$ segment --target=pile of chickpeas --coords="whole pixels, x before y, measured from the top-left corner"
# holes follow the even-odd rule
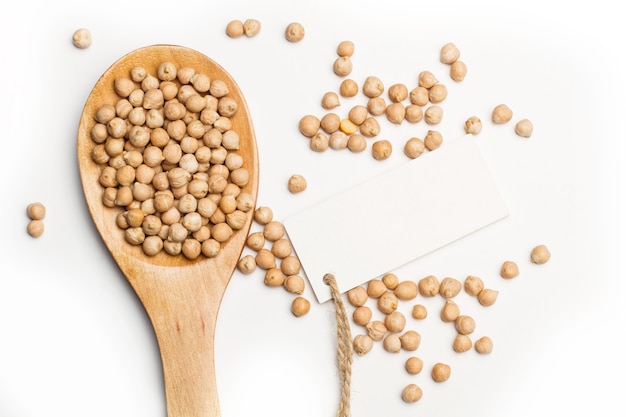
[[[119,99],[114,103],[104,103],[98,107],[94,116],[96,122],[90,132],[94,145],[91,159],[101,167],[99,182],[103,188],[102,203],[107,207],[122,209],[117,217],[117,226],[123,230],[128,244],[141,246],[146,255],[153,256],[163,251],[170,255],[182,255],[190,260],[200,256],[215,257],[235,231],[243,228],[254,206],[254,196],[242,190],[249,182],[249,173],[238,150],[240,138],[230,119],[238,112],[239,103],[230,96],[226,82],[219,79],[212,79],[190,67],[176,67],[172,62],[162,62],[153,75],[140,66],[132,68],[127,77],[115,78],[113,87]]]

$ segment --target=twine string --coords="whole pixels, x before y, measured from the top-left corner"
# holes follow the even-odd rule
[[[335,316],[337,327],[337,364],[339,372],[341,395],[337,413],[337,417],[350,417],[350,395],[351,367],[353,358],[352,343],[349,320],[334,275],[330,274],[325,274],[322,281],[329,286],[335,309]]]

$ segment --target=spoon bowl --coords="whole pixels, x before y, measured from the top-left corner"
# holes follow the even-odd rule
[[[146,256],[140,246],[132,246],[124,239],[124,232],[116,225],[116,217],[123,209],[107,208],[102,201],[103,188],[98,181],[101,167],[92,160],[91,153],[95,144],[91,139],[91,129],[96,123],[94,116],[97,108],[104,103],[114,104],[120,99],[113,90],[114,79],[129,76],[131,68],[142,65],[153,76],[161,62],[172,62],[178,67],[192,67],[198,73],[207,74],[211,80],[220,79],[228,86],[230,96],[238,102],[238,110],[231,118],[233,128],[240,136],[240,146],[237,152],[241,155],[250,178],[242,191],[251,194],[256,205],[259,164],[254,130],[244,97],[235,81],[220,65],[201,53],[185,47],[173,45],[152,45],[131,52],[121,58],[108,68],[96,83],[85,104],[78,128],[77,151],[79,172],[88,209],[103,242],[142,303],[152,323],[159,347],[162,361],[167,413],[168,417],[216,417],[220,415],[215,375],[214,356],[214,337],[219,307],[224,293],[242,252],[252,220],[252,209],[248,213],[244,227],[235,231],[215,258],[201,256],[191,261],[182,255],[172,256],[162,251],[154,256]]]

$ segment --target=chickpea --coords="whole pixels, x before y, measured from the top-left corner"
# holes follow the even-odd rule
[[[255,257],[256,262],[257,266],[264,270],[268,270],[276,267],[276,260],[274,256],[269,249],[261,248],[257,253]]]
[[[480,119],[476,116],[470,116],[466,121],[464,126],[465,130],[466,133],[474,135],[478,135],[481,132],[482,128],[482,123]]]
[[[354,105],[349,111],[348,115],[348,119],[356,125],[360,125],[367,119],[368,115],[368,111],[366,106],[360,105]]]
[[[384,85],[380,78],[373,76],[368,76],[365,80],[362,87],[362,91],[366,96],[370,98],[379,96],[383,93],[384,89]]]
[[[287,41],[292,42],[297,42],[301,41],[304,37],[305,32],[303,25],[297,22],[293,22],[288,25],[285,30],[285,37]]]
[[[248,19],[243,22],[244,35],[247,37],[253,37],[259,34],[259,33],[261,29],[261,23],[259,20],[253,19]]]
[[[404,146],[404,151],[405,155],[412,159],[419,157],[425,150],[425,146],[424,141],[416,137],[408,139]]]
[[[428,92],[429,96],[429,101],[432,103],[439,103],[443,101],[444,101],[447,96],[447,89],[445,85],[443,84],[435,84],[430,88]]]
[[[413,306],[412,311],[412,316],[414,319],[421,320],[425,319],[427,316],[427,310],[425,306],[420,304],[417,304]]]
[[[340,56],[334,61],[333,66],[333,72],[340,77],[344,77],[348,75],[352,72],[353,66],[350,57],[344,56]]]
[[[274,242],[284,237],[285,233],[284,227],[278,220],[273,220],[264,225],[263,234],[266,240]]]
[[[435,125],[439,124],[442,120],[443,116],[443,107],[436,105],[432,105],[427,108],[424,112],[424,119],[427,124],[431,125]]]
[[[392,152],[392,146],[390,141],[386,140],[379,140],[374,142],[372,146],[372,155],[375,159],[380,161],[386,159],[390,157]]]
[[[397,275],[393,273],[387,273],[383,275],[382,280],[383,283],[388,289],[393,290],[399,285],[399,281]]]
[[[523,119],[519,121],[518,121],[515,126],[515,133],[520,136],[525,138],[529,138],[532,134],[533,130],[533,125],[531,121],[527,119]]]
[[[305,297],[299,296],[293,300],[291,310],[296,317],[300,317],[307,314],[310,310],[310,303]]]
[[[365,137],[373,137],[377,136],[380,132],[380,126],[377,120],[373,117],[369,117],[359,126],[360,133]]]
[[[347,293],[348,302],[353,306],[356,307],[364,306],[368,298],[367,290],[361,286],[357,286],[349,290]]]
[[[383,348],[388,352],[392,353],[396,353],[400,352],[402,348],[402,344],[399,335],[395,333],[390,333],[385,336],[383,340]]]
[[[459,60],[458,60],[451,64],[450,71],[450,77],[455,81],[459,82],[463,81],[466,76],[467,72],[467,65],[463,62]]]
[[[476,296],[483,290],[484,286],[482,279],[476,276],[470,275],[465,278],[464,284],[464,288],[467,294],[472,296]]]
[[[283,259],[292,254],[292,246],[289,240],[285,238],[281,238],[273,242],[271,249],[271,251],[276,258]]]
[[[244,25],[242,21],[238,20],[232,20],[227,24],[226,29],[226,35],[232,38],[236,38],[241,37],[244,33]]]
[[[390,86],[388,90],[388,96],[391,101],[395,103],[403,102],[408,96],[408,89],[404,84],[398,83]]]
[[[519,274],[519,269],[516,263],[512,261],[505,261],[502,265],[500,272],[501,277],[507,279],[511,279],[517,277]]]
[[[270,287],[274,287],[283,286],[286,278],[285,274],[278,268],[270,268],[266,270],[264,280],[264,284]]]
[[[411,104],[405,107],[405,120],[410,123],[414,124],[420,122],[423,118],[423,112],[422,107],[415,104]]]
[[[454,322],[458,318],[460,314],[460,310],[457,304],[450,300],[446,300],[446,302],[441,310],[440,316],[443,322]]]
[[[88,29],[82,28],[76,30],[73,34],[72,39],[74,46],[80,49],[85,49],[91,46],[92,40],[91,32]]]
[[[404,328],[406,324],[406,319],[402,313],[396,310],[391,312],[385,316],[384,321],[385,327],[391,332],[401,332]]]
[[[400,336],[401,346],[403,350],[408,351],[416,351],[419,346],[421,342],[421,335],[417,332],[413,330],[409,330]]]
[[[421,71],[418,75],[418,86],[426,89],[430,89],[433,86],[439,82],[438,80],[431,71],[424,70],[426,71]]]
[[[433,297],[439,293],[439,285],[440,287],[439,281],[434,275],[430,275],[423,278],[418,281],[418,289],[420,294],[425,297]]]
[[[372,349],[373,345],[373,341],[371,337],[367,335],[362,334],[355,336],[353,343],[354,350],[357,355],[362,356],[368,353]]]
[[[40,220],[44,219],[46,213],[46,209],[44,205],[39,202],[29,203],[26,209],[26,212],[29,219],[34,220]]]
[[[208,258],[213,258],[218,255],[221,248],[221,244],[217,240],[213,239],[208,239],[201,243],[201,253]]]
[[[426,148],[430,151],[432,151],[438,148],[442,144],[443,140],[442,134],[440,132],[432,130],[429,130],[426,135],[424,139],[424,143]]]
[[[349,119],[347,117],[346,119],[342,119],[340,122],[340,126],[339,127],[340,131],[347,135],[351,135],[356,132],[358,128],[356,124]]]
[[[349,41],[343,41],[338,44],[337,49],[337,53],[341,58],[341,56],[350,57],[353,55],[355,47],[353,42]]]
[[[429,90],[423,86],[419,86],[410,91],[409,99],[411,103],[418,106],[422,106],[426,105],[429,101]]]
[[[306,115],[300,119],[299,124],[299,129],[302,134],[307,137],[313,137],[317,133],[320,128],[320,120],[316,116],[310,115]]]
[[[493,343],[492,339],[486,336],[484,336],[476,340],[474,344],[476,352],[480,353],[481,354],[488,354],[492,352],[493,348]]]
[[[440,62],[447,64],[452,64],[458,60],[460,56],[460,51],[457,46],[453,43],[447,43],[440,49]]]
[[[261,225],[265,225],[269,223],[273,220],[273,212],[271,208],[266,206],[261,206],[256,209],[254,213],[254,219],[257,223]]]
[[[469,336],[462,334],[457,334],[457,335],[454,340],[453,345],[453,350],[458,353],[460,353],[468,351],[472,346],[472,342]]]
[[[372,116],[379,116],[385,114],[387,107],[387,103],[383,97],[377,96],[379,97],[373,97],[368,99],[367,104],[367,108],[369,112]]]
[[[256,268],[256,261],[253,255],[246,255],[240,259],[238,263],[238,270],[244,274],[249,274],[253,272]]]
[[[401,300],[405,301],[414,299],[418,294],[419,290],[417,285],[414,281],[407,280],[400,282],[396,285],[394,290],[394,294]]]
[[[477,298],[479,302],[482,306],[490,306],[494,304],[496,300],[499,293],[498,291],[490,289],[484,288],[486,289],[481,290],[478,295]]]
[[[533,248],[531,252],[531,256],[530,257],[532,262],[536,264],[543,264],[549,261],[551,257],[551,254],[546,245],[538,245]]]
[[[370,321],[372,317],[372,311],[370,307],[364,305],[359,307],[354,310],[353,315],[353,319],[354,323],[358,325],[363,326],[367,325]]]
[[[493,123],[498,124],[503,124],[508,122],[512,119],[513,113],[511,109],[507,105],[503,104],[499,104],[493,109],[492,114],[492,119]]]
[[[307,188],[307,182],[305,177],[299,174],[293,174],[289,179],[288,183],[288,187],[289,191],[293,194],[299,193],[303,191]]]
[[[345,133],[341,131],[337,131],[332,133],[329,137],[329,146],[331,149],[338,150],[344,149],[348,147],[348,137]]]
[[[378,299],[376,298],[378,298],[387,291],[387,288],[384,283],[380,280],[376,279],[373,279],[368,282],[367,287],[367,293],[370,298]]]
[[[396,102],[388,105],[385,111],[386,116],[388,121],[395,124],[401,124],[405,120],[406,114],[406,109],[404,105]]]
[[[438,382],[443,382],[449,379],[451,372],[450,366],[444,363],[436,363],[432,368],[431,372],[431,376],[434,381],[440,383]]]
[[[333,109],[339,106],[340,106],[340,102],[339,98],[337,94],[333,92],[326,92],[323,96],[321,102],[321,107],[327,110]]]
[[[302,295],[304,293],[305,285],[304,279],[298,275],[290,275],[286,277],[284,283],[284,287],[287,292],[294,294]]]
[[[350,79],[346,79],[341,82],[339,90],[341,96],[346,97],[354,97],[358,93],[358,89],[359,89],[358,85],[354,80]]]
[[[27,232],[30,236],[35,238],[39,237],[43,234],[44,230],[44,224],[42,220],[33,219],[28,222],[27,227]]]
[[[387,332],[387,329],[382,321],[378,320],[369,322],[366,326],[366,329],[369,335],[373,340],[378,341],[382,340]]]
[[[398,305],[398,299],[396,295],[392,292],[386,292],[379,297],[377,301],[377,306],[380,312],[384,314],[389,314],[397,309]]]
[[[422,398],[423,392],[421,388],[415,384],[411,383],[404,388],[402,392],[401,397],[403,401],[409,403],[413,403],[418,401]]]
[[[452,298],[459,294],[461,290],[462,284],[457,280],[453,278],[447,277],[442,280],[440,284],[439,291],[440,295],[445,298]]]
[[[320,119],[320,126],[323,131],[329,134],[336,132],[339,128],[340,124],[340,120],[339,116],[335,113],[328,113]]]
[[[356,153],[363,152],[367,148],[367,144],[366,140],[364,136],[360,134],[355,133],[348,136],[347,146],[350,151]]]
[[[458,333],[461,334],[468,335],[472,333],[475,329],[475,323],[474,319],[470,316],[466,315],[459,315],[455,321],[455,327]]]
[[[284,274],[288,276],[295,275],[299,273],[301,268],[301,264],[298,258],[295,256],[290,255],[282,259],[280,263],[280,267]]]
[[[407,359],[405,363],[405,368],[409,374],[413,375],[417,375],[418,374],[422,371],[423,367],[423,360],[417,357],[413,356]]]

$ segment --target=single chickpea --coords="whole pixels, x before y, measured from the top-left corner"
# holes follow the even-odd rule
[[[370,321],[372,317],[372,311],[370,307],[364,305],[359,307],[354,310],[353,315],[353,319],[354,323],[358,325],[363,326],[367,325]]]
[[[354,133],[348,137],[347,146],[350,151],[356,153],[363,152],[367,147],[367,142],[364,136],[358,133]]]
[[[412,311],[412,316],[414,319],[421,320],[425,319],[427,316],[427,310],[425,306],[420,304],[417,304],[413,306]]]
[[[431,376],[434,381],[439,383],[448,380],[451,374],[451,370],[450,366],[444,363],[437,363],[433,365],[431,372]]]
[[[358,128],[358,126],[348,118],[344,118],[340,122],[339,130],[345,134],[350,135],[356,132]]]
[[[261,206],[256,209],[254,213],[254,219],[257,223],[261,225],[265,225],[269,223],[273,220],[273,212],[271,208],[267,206]]]
[[[429,101],[429,93],[428,89],[422,86],[418,86],[412,90],[409,95],[409,99],[412,104],[419,106],[425,106]]]
[[[291,255],[282,259],[280,263],[280,267],[284,274],[288,276],[295,275],[299,274],[301,268],[301,264],[299,260],[296,256]]]
[[[418,401],[422,398],[423,392],[421,388],[417,385],[413,383],[406,385],[402,391],[401,396],[402,400],[407,403],[413,403]]]
[[[353,97],[357,94],[359,89],[358,85],[354,80],[350,79],[345,79],[341,82],[339,90],[341,96],[346,97]]]
[[[474,344],[476,352],[480,354],[488,354],[492,352],[493,348],[493,343],[492,339],[486,336],[484,336],[476,340]]]
[[[148,256],[154,256],[163,250],[163,241],[160,237],[152,235],[154,236],[147,236],[142,244],[142,249],[144,254]]]
[[[263,230],[263,234],[266,240],[274,242],[284,237],[285,233],[284,227],[283,227],[282,223],[276,220],[272,220],[264,226]]]
[[[459,60],[458,60],[453,63],[452,64],[450,68],[450,77],[455,81],[459,82],[463,81],[466,76],[467,72],[467,65],[463,62]]]
[[[457,304],[451,300],[447,300],[441,310],[440,315],[442,321],[447,322],[454,322],[458,318],[460,314],[460,310]]]
[[[238,20],[232,20],[227,24],[226,29],[226,35],[232,38],[236,38],[241,37],[244,33],[244,25],[242,21]]]
[[[395,124],[401,124],[405,120],[406,114],[406,109],[404,105],[400,103],[396,102],[388,105],[385,111],[385,114],[388,121]]]
[[[443,137],[441,133],[437,131],[431,130],[429,130],[426,135],[424,139],[424,143],[426,148],[430,151],[432,151],[436,149],[441,145],[443,141]]]
[[[384,89],[384,85],[382,81],[378,77],[374,76],[367,76],[362,87],[362,91],[366,96],[370,98],[379,96],[383,93]]]
[[[400,282],[396,285],[394,290],[394,294],[401,300],[405,301],[414,299],[418,294],[419,290],[417,285],[414,281],[407,280]]]
[[[316,152],[322,152],[326,151],[329,147],[329,137],[323,132],[318,132],[311,138],[310,143],[310,149]]]
[[[322,108],[323,108],[327,110],[333,109],[339,106],[340,106],[340,102],[339,97],[336,93],[332,92],[326,92],[322,97],[321,104]]]
[[[85,49],[91,46],[92,40],[91,32],[88,29],[82,28],[76,30],[73,34],[72,39],[74,46],[80,49]]]
[[[462,286],[461,282],[451,277],[447,277],[442,280],[440,284],[439,291],[440,295],[445,298],[452,298],[459,294],[461,290]]]
[[[439,293],[439,285],[440,287],[439,281],[434,275],[430,275],[423,278],[418,281],[418,289],[420,294],[425,297],[433,297]]]
[[[292,42],[299,42],[304,38],[305,32],[303,25],[297,22],[293,22],[288,25],[285,30],[285,37],[287,41]]]
[[[266,270],[264,278],[264,284],[270,287],[274,287],[283,286],[286,278],[285,274],[278,268],[271,268]]]
[[[470,337],[466,335],[462,334],[457,334],[457,335],[454,340],[453,345],[453,350],[458,353],[460,353],[468,351],[472,346],[472,342]]]
[[[397,309],[398,305],[398,298],[394,293],[389,291],[383,294],[378,298],[377,303],[377,309],[384,314],[389,314]]]
[[[412,159],[414,159],[422,155],[425,150],[425,146],[424,141],[416,137],[408,139],[405,144],[403,149],[406,156]]]
[[[405,107],[405,120],[410,123],[414,124],[420,122],[423,118],[423,110],[421,106],[414,104],[410,104]]]
[[[520,136],[525,138],[529,138],[532,134],[533,130],[533,125],[531,121],[527,119],[523,119],[519,121],[518,121],[515,126],[515,133]]]
[[[490,289],[484,288],[486,289],[481,290],[477,296],[477,298],[479,302],[482,306],[489,306],[493,305],[496,301],[497,297],[499,293],[497,290]]]
[[[400,352],[402,348],[402,344],[399,335],[395,333],[390,333],[385,336],[383,340],[383,348],[388,352],[392,353],[396,353]]]
[[[406,361],[405,364],[405,368],[408,373],[412,375],[416,375],[420,373],[422,371],[423,367],[423,360],[420,358],[414,356],[410,356]]]
[[[337,131],[330,134],[329,138],[329,148],[336,150],[346,149],[348,146],[348,135],[341,131]]]
[[[393,273],[387,273],[383,275],[382,280],[382,281],[387,288],[391,290],[395,290],[395,288],[399,285],[399,281],[397,275]]]
[[[385,316],[384,321],[385,327],[391,332],[401,332],[405,327],[406,323],[406,319],[404,315],[399,311],[395,310]]]
[[[356,125],[360,125],[367,119],[368,115],[368,111],[366,106],[360,105],[355,105],[349,110],[348,115],[348,119]]]
[[[276,267],[276,260],[274,256],[269,249],[261,248],[257,253],[255,257],[256,263],[259,268],[266,270]]]
[[[455,321],[455,327],[458,333],[461,334],[468,335],[472,333],[475,329],[475,323],[474,319],[470,316],[466,315],[459,315]]]
[[[244,256],[239,260],[238,265],[238,270],[244,274],[249,274],[253,272],[256,268],[256,261],[254,257],[254,256],[248,254]]]
[[[379,161],[384,160],[390,157],[392,153],[392,143],[388,140],[378,140],[373,143],[372,148],[372,154],[373,158]]]
[[[391,101],[395,103],[403,102],[408,96],[408,90],[405,84],[397,83],[390,86],[388,90],[388,96]]]
[[[492,119],[493,123],[498,124],[503,124],[508,122],[512,119],[513,113],[511,109],[507,105],[503,104],[499,104],[493,109],[492,114]]]
[[[208,258],[212,258],[216,257],[219,253],[221,249],[221,244],[214,239],[208,239],[201,243],[201,250],[202,254]]]
[[[366,325],[366,329],[369,335],[373,340],[378,341],[382,340],[387,332],[387,329],[382,321],[378,320],[375,320],[370,322]]]
[[[505,261],[502,265],[500,272],[501,277],[507,279],[511,279],[517,277],[519,274],[519,269],[516,263],[512,261]]]
[[[368,298],[367,290],[361,286],[358,286],[351,289],[347,292],[347,297],[348,301],[352,306],[357,307],[364,306]]]
[[[387,291],[387,287],[385,285],[382,280],[376,279],[371,279],[367,284],[367,293],[370,298],[378,299],[378,298]]]
[[[385,114],[387,108],[387,104],[384,98],[380,96],[376,97],[368,98],[367,104],[367,108],[369,112],[372,116],[379,116]]]
[[[261,29],[261,23],[259,20],[253,19],[248,19],[243,22],[244,35],[247,37],[253,37],[259,34]]]
[[[307,188],[307,182],[305,177],[299,174],[293,174],[289,179],[288,183],[288,187],[289,191],[293,194],[299,193],[303,191]]]
[[[300,119],[299,124],[299,129],[302,134],[306,137],[313,137],[317,133],[320,128],[320,120],[316,116],[310,115],[306,115]]]
[[[460,56],[460,51],[455,44],[450,42],[445,44],[440,51],[440,62],[446,64],[452,64],[458,60]]]
[[[481,119],[476,116],[470,116],[466,121],[464,125],[465,131],[466,133],[474,135],[478,135],[481,132],[482,128],[482,123]]]
[[[40,220],[44,219],[46,213],[46,209],[44,205],[39,202],[29,203],[26,209],[26,212],[29,219],[34,220]]]
[[[433,86],[439,82],[438,80],[431,71],[425,70],[426,71],[421,71],[418,75],[418,86],[426,89],[430,89]]]
[[[443,114],[443,107],[436,105],[432,105],[427,108],[424,112],[424,119],[427,124],[432,125],[436,125],[442,122]]]
[[[467,294],[472,296],[476,296],[483,290],[484,286],[482,279],[476,276],[470,275],[465,278],[464,284],[464,288]]]
[[[419,346],[421,342],[421,335],[417,332],[413,330],[409,330],[400,336],[401,346],[403,350],[408,351],[416,351]]]
[[[447,96],[448,92],[447,91],[447,87],[443,84],[434,84],[429,90],[429,101],[432,103],[440,103],[440,102],[444,101]]]
[[[30,236],[35,238],[39,237],[43,234],[44,230],[44,224],[42,220],[41,220],[33,219],[35,220],[30,220],[27,225],[27,232]]]
[[[373,117],[368,117],[359,127],[360,133],[365,137],[369,137],[369,138],[377,136],[380,132],[380,125],[378,121]]]
[[[352,62],[350,57],[344,56],[340,56],[334,61],[333,66],[333,72],[340,77],[344,77],[348,75],[352,72],[353,67]]]
[[[340,120],[339,116],[335,113],[326,113],[320,120],[320,126],[323,131],[329,134],[331,134],[338,131],[340,124]]]
[[[302,295],[304,293],[305,285],[304,279],[298,275],[290,275],[286,277],[284,283],[284,287],[287,292],[294,294]]]
[[[293,300],[291,308],[292,313],[297,317],[300,317],[307,314],[310,310],[310,303],[305,297],[299,296]]]
[[[531,256],[530,257],[532,262],[536,264],[543,264],[549,261],[551,257],[551,254],[549,250],[546,245],[538,245],[533,248],[531,252]]]
[[[273,242],[271,249],[271,251],[275,256],[276,258],[283,259],[292,254],[292,246],[289,240],[285,238],[281,238]]]
[[[357,355],[362,356],[368,353],[372,349],[373,345],[373,341],[371,337],[364,334],[360,334],[354,337],[353,346],[354,350]]]
[[[341,56],[350,57],[353,55],[355,46],[353,42],[349,41],[343,41],[338,44],[336,52],[337,52],[338,56]]]

